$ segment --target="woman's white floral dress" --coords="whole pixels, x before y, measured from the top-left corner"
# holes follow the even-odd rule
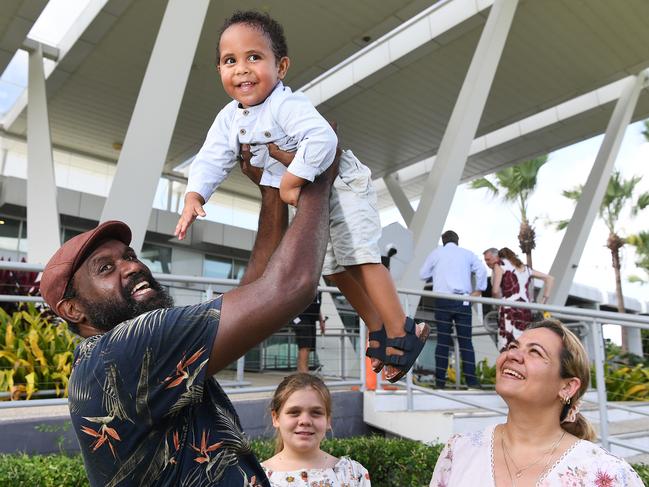
[[[306,469],[291,471],[273,471],[262,465],[272,487],[370,487],[371,483],[368,471],[359,463],[347,457],[341,457],[333,468],[321,469]]]
[[[594,443],[584,440],[579,440],[537,481],[537,487],[643,487],[643,482],[627,462],[609,453]],[[429,487],[476,487],[476,480],[480,478],[480,487],[495,487],[493,468],[493,439],[495,426],[491,426],[483,431],[453,436],[440,454]]]

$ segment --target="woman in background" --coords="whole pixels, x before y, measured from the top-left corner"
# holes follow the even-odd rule
[[[498,253],[499,261],[492,266],[492,297],[515,302],[532,302],[534,297],[529,295],[533,290],[533,278],[544,280],[542,303],[546,304],[554,283],[554,277],[532,269],[524,264],[511,249],[504,247]],[[532,320],[532,310],[506,306],[501,306],[499,310],[498,323],[499,332],[498,337],[498,348],[500,352],[524,331]]]

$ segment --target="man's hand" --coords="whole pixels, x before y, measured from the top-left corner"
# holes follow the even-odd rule
[[[293,160],[295,156],[295,152],[290,152],[282,150],[274,143],[267,144],[269,155],[274,159],[278,161],[284,165],[284,166],[288,167]]]
[[[241,170],[243,174],[247,176],[252,182],[259,186],[261,178],[263,173],[263,169],[258,167],[252,166],[250,162],[252,155],[249,144],[242,144],[241,149],[239,161]]]
[[[186,236],[186,232],[197,217],[198,216],[204,217],[206,214],[203,208],[205,202],[203,198],[199,193],[194,192],[190,192],[185,195],[183,211],[175,229],[175,234],[179,240],[183,240]]]
[[[327,317],[325,317],[321,314],[320,313],[319,322],[321,334],[322,335],[324,335],[325,334],[326,324]]]
[[[471,292],[470,296],[476,297],[480,297],[482,296],[482,292],[478,290]]]

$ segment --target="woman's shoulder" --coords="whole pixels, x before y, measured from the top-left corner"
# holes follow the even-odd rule
[[[570,465],[572,469],[589,472],[599,478],[615,480],[620,484],[610,484],[613,485],[643,486],[642,482],[636,473],[627,461],[609,452],[600,446],[589,441],[585,440],[581,440],[572,451],[571,458],[567,459],[566,464]]]
[[[481,430],[455,434],[448,439],[447,447],[451,449],[468,453],[472,450],[486,448],[490,448],[492,444],[493,433],[496,426],[491,426]]]

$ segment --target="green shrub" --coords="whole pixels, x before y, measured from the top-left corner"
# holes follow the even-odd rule
[[[402,439],[388,439],[378,436],[370,436],[328,440],[322,443],[323,449],[335,456],[339,457],[345,455],[361,463],[370,473],[372,485],[380,487],[417,487],[429,484],[436,461],[443,447],[442,443],[430,446],[417,441]]]
[[[649,465],[645,464],[635,464],[631,466],[634,468],[634,469],[638,474],[643,482],[645,486],[649,486]]]
[[[80,455],[70,457],[63,455],[37,455],[31,456],[24,454],[18,455],[0,455],[0,486],[29,487],[35,486],[42,487],[77,487],[89,485],[82,460]]]
[[[441,444],[430,446],[417,441],[402,439],[391,439],[378,436],[363,436],[357,437],[325,440],[322,444],[322,449],[336,457],[347,456],[361,463],[369,471],[373,485],[389,487],[404,487],[428,485],[438,456],[443,446]],[[267,459],[274,455],[274,440],[253,440],[253,448],[260,461]]]
[[[428,485],[438,456],[443,446],[442,444],[429,446],[415,441],[399,439],[388,439],[376,436],[326,440],[323,444],[323,449],[335,456],[348,456],[364,465],[370,473],[373,487],[419,487]],[[37,455],[31,456],[21,455],[0,455],[0,485],[16,487],[84,487],[89,485],[80,454],[70,457],[63,455]],[[253,449],[260,460],[266,459],[273,455],[275,445],[269,440],[253,440]],[[645,484],[649,486],[649,465],[632,465]]]
[[[0,391],[10,393],[10,398],[14,400],[25,398],[29,399],[38,390],[55,390],[56,396],[67,396],[68,379],[71,372],[74,349],[79,341],[79,337],[69,331],[66,323],[59,320],[49,311],[39,310],[34,303],[27,303],[11,314],[0,308]]]

